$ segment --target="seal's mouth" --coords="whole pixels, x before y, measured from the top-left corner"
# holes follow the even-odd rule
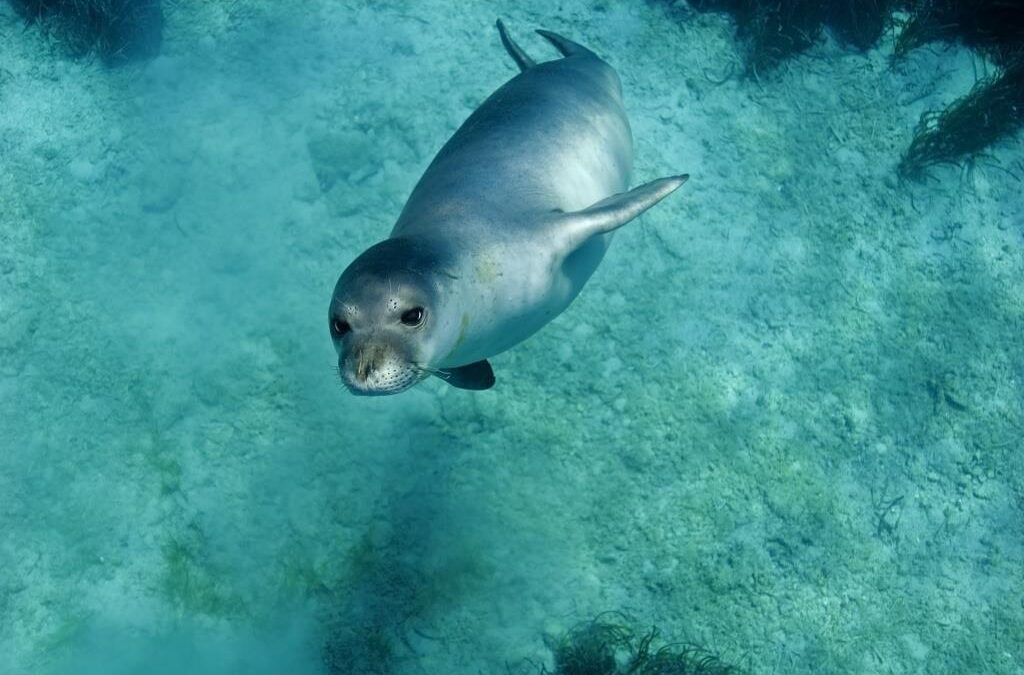
[[[361,396],[379,396],[396,394],[407,390],[426,377],[427,372],[402,358],[392,350],[382,346],[369,346],[351,354],[342,356],[339,365],[339,371],[343,382],[351,393]]]
[[[401,393],[409,389],[421,380],[411,368],[404,373],[390,378],[369,380],[362,382],[356,381],[344,375],[342,377],[344,384],[351,393],[358,396],[383,396]]]

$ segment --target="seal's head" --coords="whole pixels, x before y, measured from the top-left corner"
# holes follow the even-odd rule
[[[399,237],[380,242],[363,253],[343,272],[336,285],[329,311],[329,325],[332,339],[339,357],[339,374],[350,392],[360,395],[383,395],[400,393],[427,377],[436,351],[438,331],[445,314],[442,305],[443,289],[436,272],[442,260],[424,243]]]

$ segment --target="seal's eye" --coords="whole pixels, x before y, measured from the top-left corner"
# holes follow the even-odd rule
[[[349,323],[339,318],[332,318],[330,326],[332,335],[336,337],[341,337],[348,333],[351,329]]]
[[[422,324],[425,313],[423,307],[415,307],[405,311],[401,316],[401,321],[405,326],[415,327]]]

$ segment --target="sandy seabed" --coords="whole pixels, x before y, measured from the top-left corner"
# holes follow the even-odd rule
[[[167,2],[164,53],[149,63],[108,70],[97,61],[72,59],[0,3],[0,673],[503,673],[507,664],[550,659],[545,639],[604,610],[620,610],[671,639],[702,643],[755,673],[1024,673],[1024,220],[1022,140],[1005,141],[969,170],[937,168],[924,183],[899,183],[894,168],[919,116],[962,95],[987,64],[960,48],[926,48],[893,65],[891,37],[865,55],[827,41],[756,80],[744,77],[729,18],[658,2],[399,2]],[[588,45],[619,69],[636,141],[635,183],[682,171],[693,176],[680,192],[619,233],[604,264],[576,303],[534,339],[493,360],[499,385],[478,395],[430,381],[396,399],[353,399],[338,385],[324,316],[336,276],[357,253],[386,235],[415,182],[442,143],[483,99],[515,72],[492,27],[499,14],[536,59],[556,56],[529,28],[548,27]]]

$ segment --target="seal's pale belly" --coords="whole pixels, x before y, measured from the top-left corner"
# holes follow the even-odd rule
[[[461,337],[441,362],[442,368],[462,365],[484,359],[507,350],[535,333],[566,309],[580,292],[603,258],[610,235],[606,235],[589,242],[560,265],[545,251],[516,246],[512,258],[507,247],[500,246],[478,258],[478,264],[473,267],[474,279],[473,289],[460,297],[461,315]]]

